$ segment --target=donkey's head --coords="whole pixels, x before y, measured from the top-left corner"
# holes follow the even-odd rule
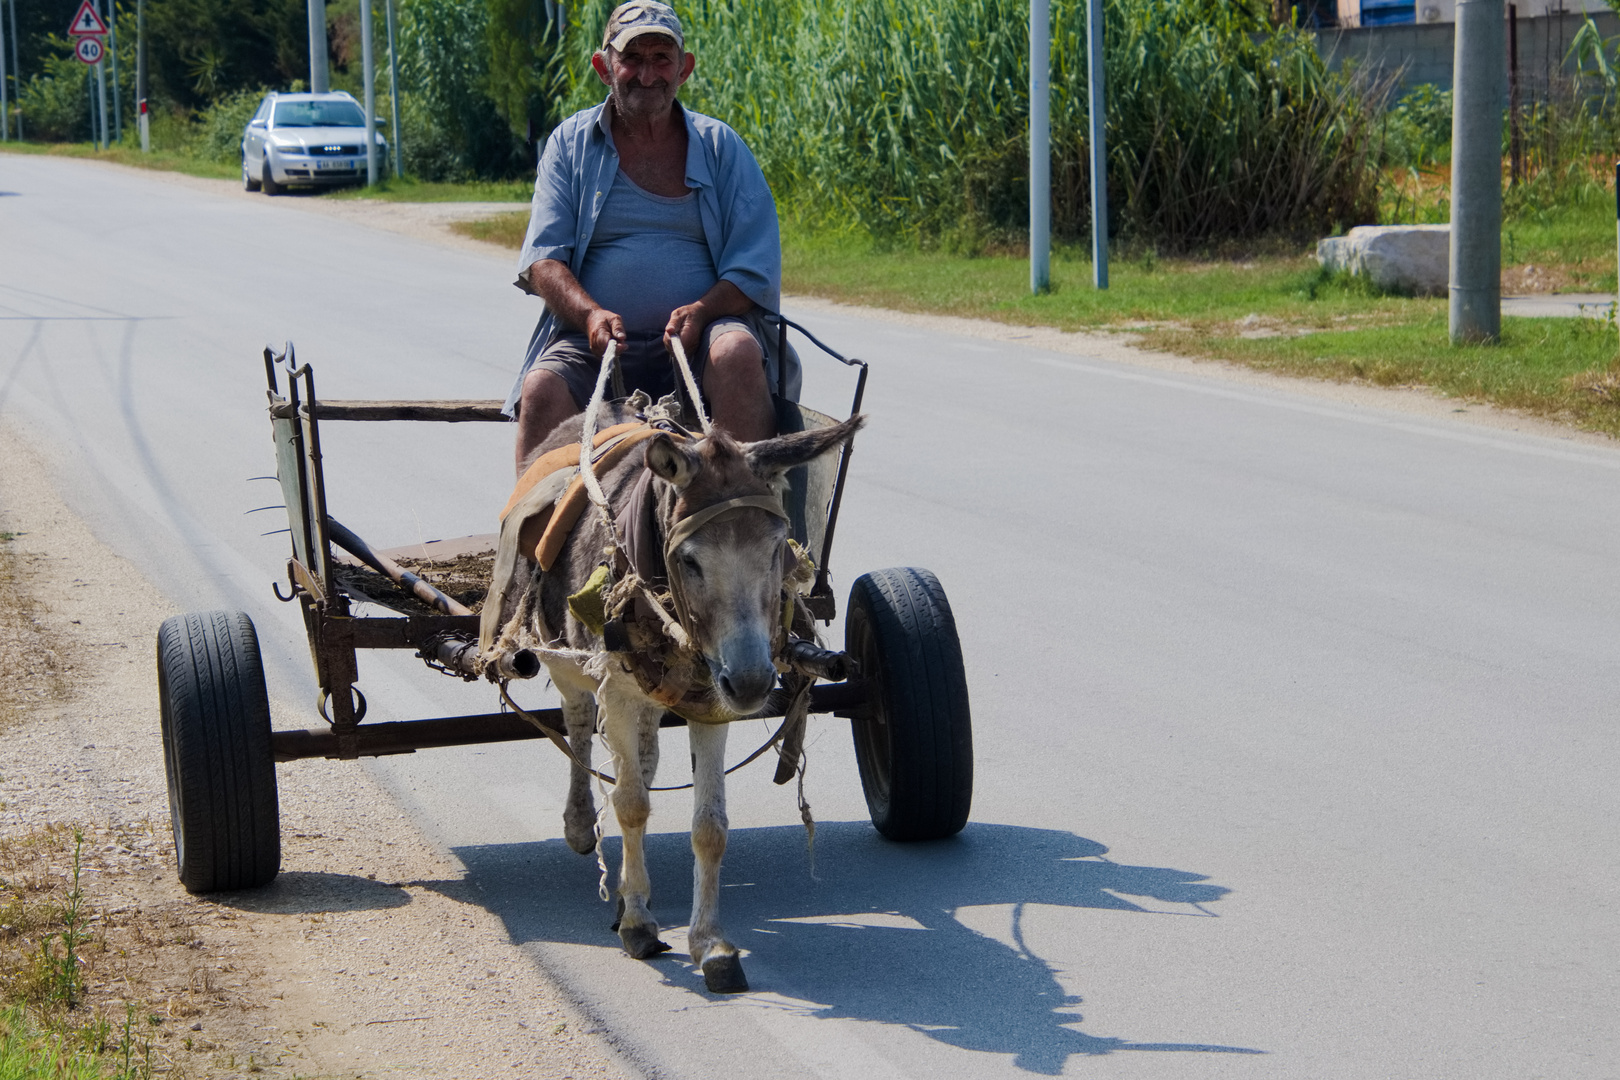
[[[668,578],[687,632],[709,666],[718,701],[724,711],[743,717],[761,708],[777,677],[772,658],[773,639],[781,619],[781,594],[785,573],[792,565],[785,519],[760,505],[738,505],[721,511],[685,536],[680,523],[733,500],[756,496],[779,497],[787,470],[837,449],[863,425],[863,415],[838,425],[741,445],[721,431],[689,444],[661,434],[649,441],[646,452],[647,467],[676,492],[671,512],[665,514],[665,531],[675,541],[666,552]]]

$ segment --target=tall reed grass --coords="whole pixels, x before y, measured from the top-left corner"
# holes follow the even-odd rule
[[[676,3],[699,67],[682,100],[731,124],[749,141],[782,201],[797,213],[891,234],[979,247],[988,241],[1018,241],[1027,222],[1028,0],[687,0]],[[1375,219],[1380,88],[1327,71],[1307,35],[1271,29],[1263,5],[1241,0],[1105,0],[1110,231],[1168,252],[1265,234],[1309,235]],[[1090,234],[1084,0],[1053,0],[1052,106],[1053,228],[1061,239]],[[593,0],[577,16],[571,86],[563,112],[599,101],[603,90],[584,65],[612,3]]]

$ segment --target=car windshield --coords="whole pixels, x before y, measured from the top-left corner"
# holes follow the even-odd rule
[[[355,102],[341,100],[278,101],[274,109],[274,127],[362,127],[365,123],[364,114]]]

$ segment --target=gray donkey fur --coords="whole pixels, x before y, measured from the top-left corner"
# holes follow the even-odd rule
[[[527,599],[529,633],[549,646],[596,652],[596,659],[582,663],[555,655],[543,658],[562,699],[568,739],[578,761],[590,766],[593,734],[600,729],[610,749],[617,781],[609,798],[624,837],[617,929],[626,952],[640,960],[667,950],[648,907],[650,892],[643,851],[651,785],[658,765],[660,705],[647,696],[616,654],[602,653],[603,639],[571,615],[566,599],[581,589],[603,559],[611,536],[593,507],[582,516],[549,572],[536,572]],[[686,599],[685,629],[708,667],[723,714],[733,720],[759,711],[777,678],[771,651],[780,622],[783,579],[791,564],[784,521],[757,506],[728,511],[703,526],[672,553],[667,571]],[[736,496],[781,495],[787,470],[840,448],[864,424],[862,416],[834,426],[741,445],[722,432],[688,442],[657,435],[598,479],[618,518],[646,468],[654,472],[659,549],[677,521]],[[703,970],[710,991],[731,992],[748,988],[735,948],[724,938],[718,922],[719,869],[726,842],[724,771],[725,723],[689,723],[694,785],[693,849],[696,856],[693,911],[688,935],[693,962]],[[587,771],[575,762],[564,817],[566,840],[578,853],[595,849],[598,816]],[[579,440],[582,416],[562,423],[536,454]],[[604,406],[597,430],[634,419],[618,406]]]

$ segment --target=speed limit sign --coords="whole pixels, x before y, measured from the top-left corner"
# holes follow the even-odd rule
[[[76,58],[88,65],[93,65],[98,63],[102,60],[104,53],[103,45],[98,38],[86,36],[78,39],[75,49]]]

